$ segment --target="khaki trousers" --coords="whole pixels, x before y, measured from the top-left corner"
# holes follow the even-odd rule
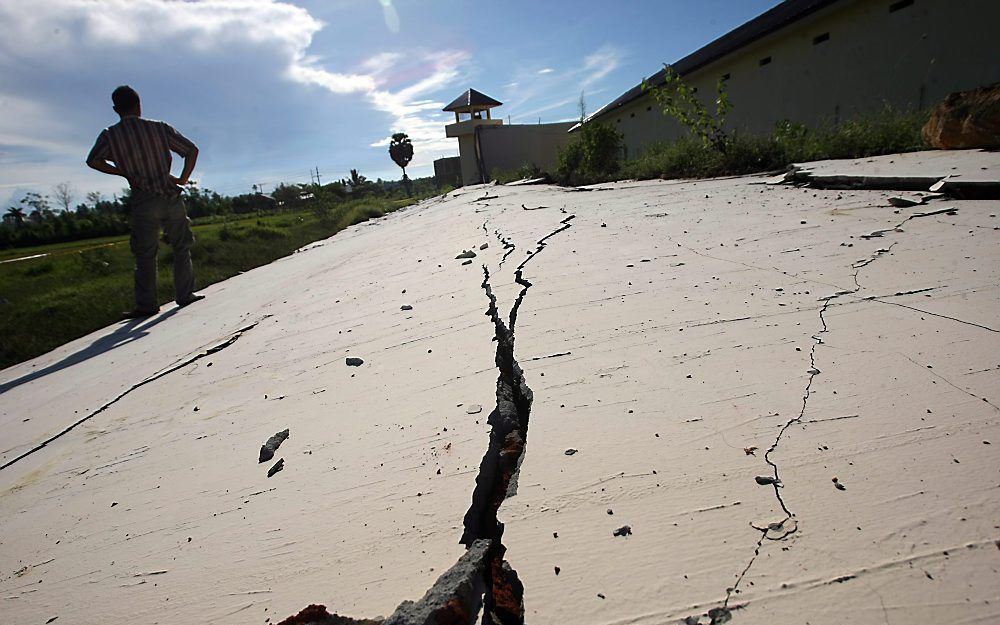
[[[130,246],[135,258],[135,296],[137,309],[149,311],[159,309],[157,293],[157,254],[161,227],[173,252],[173,275],[177,303],[185,303],[191,299],[194,288],[194,277],[190,249],[194,239],[183,201],[179,196],[175,197],[135,192],[132,197],[131,230]]]

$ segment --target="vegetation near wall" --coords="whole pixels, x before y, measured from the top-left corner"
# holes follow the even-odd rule
[[[790,121],[779,122],[769,136],[761,137],[726,130],[726,117],[733,107],[728,98],[725,81],[719,80],[713,109],[709,109],[696,97],[696,91],[667,65],[665,83],[659,87],[644,85],[665,116],[671,117],[687,130],[687,135],[675,141],[647,145],[637,157],[627,161],[621,159],[622,148],[621,135],[612,127],[593,122],[585,123],[577,132],[577,138],[561,152],[556,178],[562,184],[579,185],[626,178],[648,179],[723,176],[783,169],[792,163],[835,158],[857,158],[927,149],[921,131],[929,116],[929,111],[898,110],[888,106],[841,123],[826,122],[812,128]]]
[[[902,111],[888,107],[839,124],[826,123],[814,128],[786,121],[778,124],[767,138],[732,133],[727,137],[724,149],[694,137],[686,137],[671,143],[654,144],[646,148],[640,156],[625,163],[618,173],[618,178],[675,178],[732,175],[783,169],[792,163],[826,159],[857,158],[928,149],[921,136],[921,130],[928,117],[927,111]]]

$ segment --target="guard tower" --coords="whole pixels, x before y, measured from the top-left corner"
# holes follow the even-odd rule
[[[463,185],[486,183],[489,172],[483,171],[483,158],[478,129],[484,126],[499,126],[503,124],[502,120],[491,118],[490,109],[501,105],[502,103],[474,89],[469,89],[442,110],[455,113],[455,123],[446,126],[446,137],[458,138]]]

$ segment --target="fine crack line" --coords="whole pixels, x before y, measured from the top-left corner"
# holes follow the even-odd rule
[[[19,461],[39,451],[56,440],[67,434],[83,423],[103,412],[122,399],[131,392],[199,360],[216,353],[228,347],[237,341],[243,334],[256,326],[261,321],[272,315],[266,315],[259,320],[238,330],[223,342],[211,347],[206,350],[177,363],[145,379],[122,392],[116,397],[70,425],[58,433],[50,437],[34,447],[0,466],[0,470],[5,469]]]
[[[893,305],[915,311],[920,313],[950,320],[963,324],[975,327],[995,333],[1000,333],[1000,330],[976,323],[953,317],[933,312],[896,302],[886,301],[878,297],[867,298],[868,300],[884,304]]]
[[[760,552],[765,540],[781,541],[794,533],[798,530],[794,514],[787,506],[781,494],[780,488],[782,488],[778,465],[769,457],[777,448],[787,430],[794,424],[802,424],[814,380],[820,371],[816,366],[815,356],[817,348],[824,343],[821,335],[830,332],[825,315],[833,300],[842,297],[857,294],[862,288],[858,280],[860,271],[891,250],[894,243],[887,248],[880,248],[873,253],[870,258],[851,264],[854,271],[852,279],[856,285],[855,289],[838,291],[832,295],[820,298],[823,303],[818,313],[822,328],[811,336],[814,342],[809,353],[810,366],[808,379],[803,393],[801,407],[798,414],[789,420],[780,428],[774,441],[764,454],[764,460],[771,467],[773,475],[772,487],[776,498],[785,516],[778,522],[769,523],[767,527],[760,527],[750,523],[751,527],[760,533],[753,555],[747,564],[737,577],[736,582],[726,590],[726,596],[721,606],[707,611],[710,621],[709,625],[724,623],[731,619],[731,610],[741,606],[728,607],[734,593],[738,593],[741,582],[752,567]],[[899,225],[883,232],[900,231],[901,226],[913,218],[926,215],[918,214],[906,218]],[[768,532],[781,532],[776,536],[770,536]],[[791,527],[785,526],[791,521]]]
[[[897,352],[912,363],[930,373],[943,381],[957,390],[970,396],[979,399],[988,404],[995,409],[1000,411],[1000,407],[992,403],[988,398],[980,396],[966,389],[959,387],[950,380],[932,369],[921,364],[914,360],[909,356],[900,352]]]

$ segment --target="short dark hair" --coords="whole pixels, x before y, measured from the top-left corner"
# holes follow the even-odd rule
[[[140,107],[140,99],[138,93],[131,87],[127,85],[121,85],[114,90],[112,94],[112,100],[114,104],[114,109],[116,112],[123,113],[134,111]]]

